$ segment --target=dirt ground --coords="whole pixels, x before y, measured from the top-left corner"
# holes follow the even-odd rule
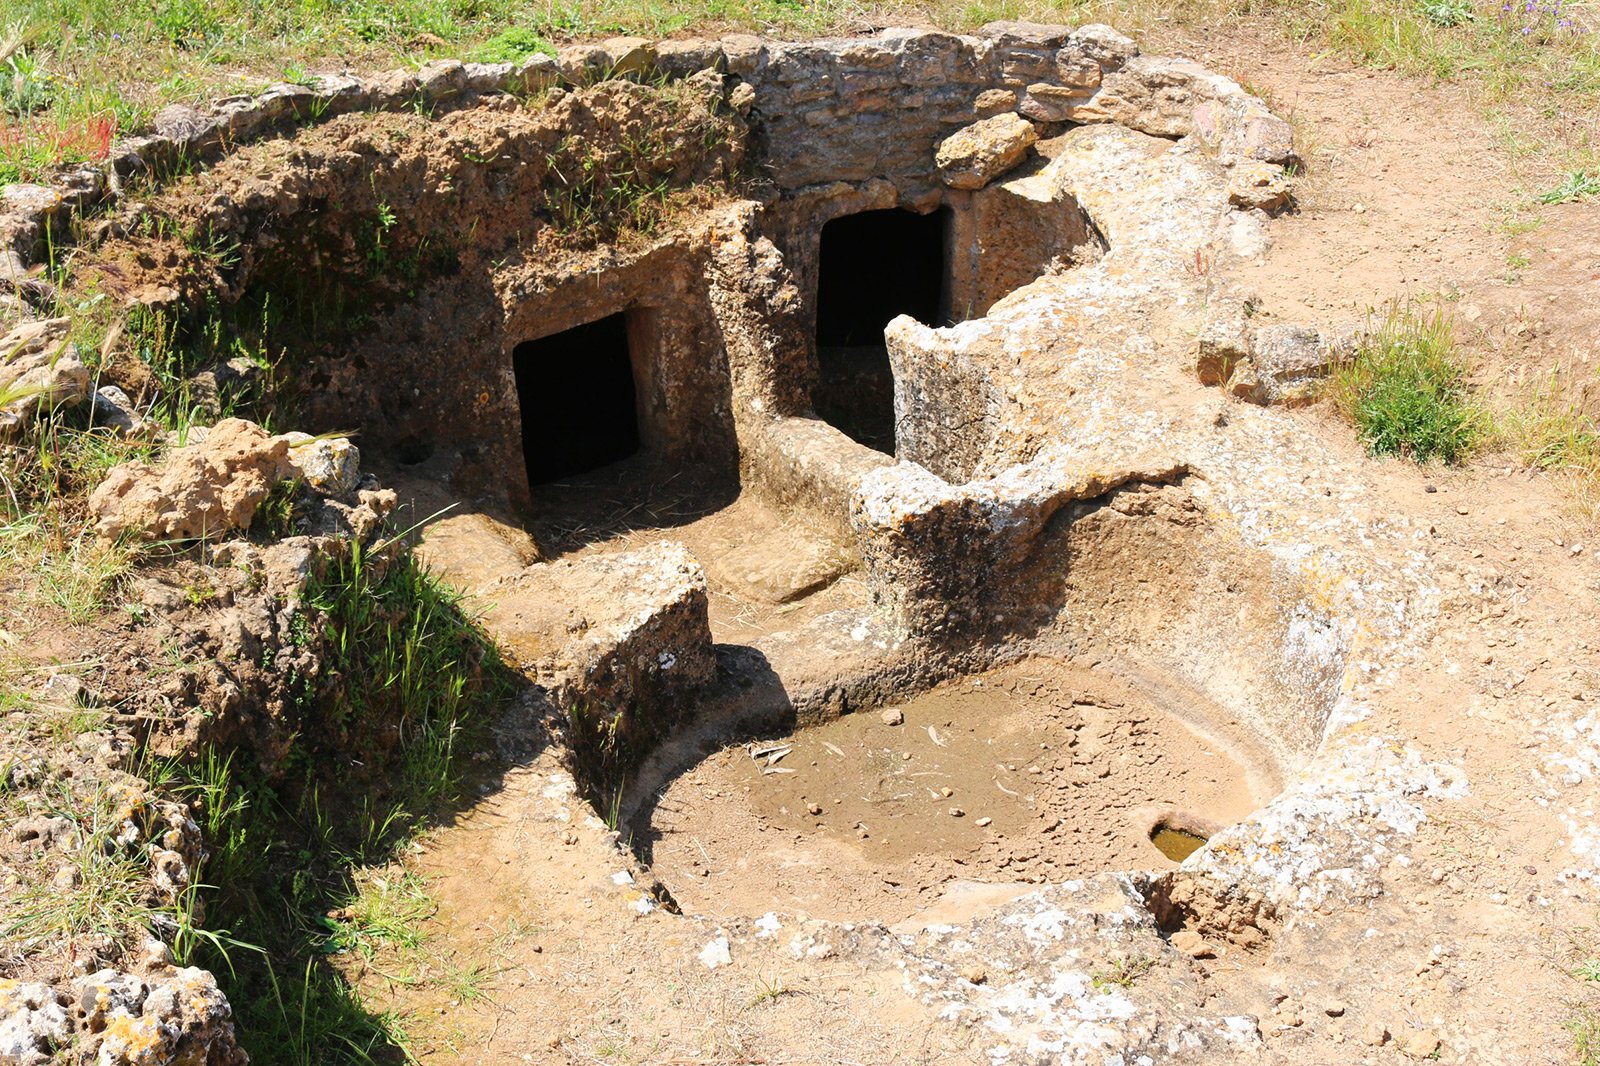
[[[680,904],[691,913],[731,917],[775,910],[833,920],[900,921],[940,897],[949,881],[1024,886],[1111,869],[1176,867],[1150,840],[1158,823],[1189,827],[1203,834],[1242,817],[1264,800],[1221,740],[1206,740],[1110,678],[1048,660],[1030,662],[953,682],[876,713],[865,711],[789,736],[731,746],[709,757],[661,791],[648,825],[636,828],[635,843]]]
[[[1456,471],[1383,461],[1381,498],[1370,502],[1421,521],[1445,590],[1438,638],[1392,681],[1398,697],[1362,728],[1407,739],[1424,755],[1461,766],[1472,794],[1430,814],[1405,858],[1385,867],[1386,898],[1366,913],[1285,934],[1274,957],[1197,964],[1207,981],[1261,989],[1262,1061],[1294,1063],[1439,1061],[1531,1064],[1571,1061],[1573,1040],[1565,1029],[1589,991],[1569,973],[1586,954],[1600,899],[1585,879],[1561,873],[1582,861],[1595,799],[1588,772],[1563,778],[1552,751],[1583,751],[1600,685],[1593,530],[1572,512],[1559,484],[1490,455]],[[559,789],[555,757],[546,750],[517,767],[456,825],[438,832],[415,862],[440,904],[429,935],[493,975],[481,998],[444,1000],[365,973],[363,991],[422,1020],[414,1050],[424,1062],[878,1063],[986,1061],[960,1026],[941,1026],[898,990],[898,979],[852,961],[804,968],[777,952],[707,972],[678,932],[664,932],[648,918],[621,928],[594,919],[619,900],[643,901],[647,871],[623,869],[605,826]],[[1272,222],[1273,249],[1249,277],[1271,318],[1343,323],[1394,297],[1440,295],[1457,314],[1480,381],[1507,391],[1563,367],[1574,396],[1593,398],[1600,311],[1600,209],[1591,204],[1542,209],[1537,230],[1513,233],[1504,222],[1540,175],[1510,157],[1467,90],[1356,69],[1287,44],[1274,29],[1249,24],[1194,39],[1147,40],[1150,49],[1187,54],[1263,92],[1298,121],[1313,165],[1294,212]],[[956,687],[902,706],[907,721],[892,728],[870,714],[794,738],[795,750],[773,765],[801,772],[764,776],[743,747],[717,755],[667,790],[655,815],[654,873],[689,911],[756,913],[786,906],[839,917],[862,906],[889,920],[910,912],[912,894],[934,880],[927,856],[965,857],[977,880],[1012,882],[1132,861],[1156,869],[1166,861],[1145,841],[1081,831],[1088,853],[1008,832],[1029,810],[994,782],[1027,776],[1042,723],[1086,736],[1100,720],[1128,729],[1125,715],[1070,699],[1071,685],[1035,696],[1013,685],[991,735],[963,730],[975,692]],[[1172,802],[1227,820],[1249,806],[1237,772],[1220,772],[1186,790],[1151,773],[1114,797],[1116,810]],[[907,752],[953,794],[916,797],[937,812],[907,834],[895,823],[894,754]],[[1166,765],[1189,766],[1203,758],[1204,741],[1146,720]],[[879,766],[866,797],[810,772],[850,756]],[[1328,411],[1315,407],[1295,416],[1342,454],[1358,448]],[[815,877],[787,871],[765,842],[780,837]],[[717,886],[728,863],[754,873],[738,892]],[[878,878],[863,898],[848,886]],[[1274,958],[1300,960],[1274,974]]]

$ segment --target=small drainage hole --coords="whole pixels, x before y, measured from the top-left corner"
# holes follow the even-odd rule
[[[1150,833],[1150,840],[1162,854],[1172,861],[1181,863],[1207,843],[1207,837],[1162,822],[1153,827]]]
[[[822,229],[818,279],[817,330],[819,381],[812,400],[818,416],[859,443],[893,455],[895,447],[894,381],[884,338],[885,326],[901,313],[930,325],[940,321],[946,274],[946,239],[948,208],[924,215],[901,209],[865,211],[829,221]]]
[[[513,363],[520,405],[524,454],[530,485],[542,485],[602,467],[629,457],[639,450],[640,438],[626,314],[620,313],[552,335],[520,344],[513,351]]]

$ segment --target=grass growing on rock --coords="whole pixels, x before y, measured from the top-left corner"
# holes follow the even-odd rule
[[[1451,321],[1442,311],[1426,311],[1414,306],[1395,306],[1359,347],[1353,359],[1334,374],[1330,386],[1335,401],[1352,420],[1371,455],[1402,455],[1422,464],[1434,459],[1454,464],[1465,458],[1484,435],[1486,420],[1484,411],[1470,393],[1465,364],[1457,354]]]
[[[636,0],[569,0],[538,4],[522,0],[307,0],[272,6],[249,0],[164,0],[150,8],[104,0],[23,0],[9,27],[0,26],[0,128],[0,181],[37,176],[56,162],[103,159],[112,135],[142,130],[163,105],[259,91],[272,82],[304,83],[315,70],[414,66],[438,57],[510,62],[568,41],[634,33],[652,37],[744,31],[798,37],[855,32],[894,23],[927,23],[962,32],[998,18],[1067,22],[1108,21],[1129,32],[1176,27],[1211,27],[1221,18],[1268,18],[1293,38],[1344,55],[1358,64],[1481,83],[1493,98],[1515,102],[1526,91],[1588,103],[1600,95],[1600,43],[1591,6],[1569,3],[1474,3],[1469,0],[1090,0],[829,0],[803,4],[785,0],[702,0],[666,5]]]
[[[325,679],[308,697],[307,724],[283,778],[267,780],[250,764],[213,753],[167,771],[164,787],[200,802],[211,855],[201,870],[210,938],[200,956],[224,984],[254,1063],[369,1063],[406,1057],[403,1020],[368,1011],[333,962],[343,954],[370,956],[379,946],[418,947],[421,923],[433,912],[423,884],[391,861],[458,791],[462,737],[482,734],[492,709],[509,690],[508,678],[479,629],[461,614],[457,600],[428,576],[408,553],[370,555],[354,547],[308,590],[305,608],[322,616],[326,632]]]

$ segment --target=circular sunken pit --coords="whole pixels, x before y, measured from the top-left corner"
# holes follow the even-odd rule
[[[955,892],[997,892],[1114,869],[1170,869],[1177,865],[1160,846],[1166,828],[1202,837],[1245,816],[1278,789],[1277,771],[1250,738],[1219,728],[1200,700],[1174,708],[1102,670],[1037,658],[943,684],[916,697],[783,736],[727,744],[670,782],[636,828],[636,841],[684,910],[707,915],[749,915],[775,910],[834,920],[903,920]]]

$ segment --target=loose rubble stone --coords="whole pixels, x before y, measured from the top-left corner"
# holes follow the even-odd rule
[[[957,189],[978,189],[1016,166],[1039,137],[1034,124],[1017,115],[1006,113],[979,121],[953,134],[940,143],[936,151],[936,164],[945,183]]]
[[[318,492],[328,496],[343,497],[355,491],[361,480],[359,449],[346,438],[314,438],[306,433],[292,432],[284,435],[289,439],[288,461],[293,471],[293,476],[300,478]]]
[[[1436,1032],[1427,1029],[1406,1033],[1399,1042],[1402,1051],[1410,1058],[1422,1060],[1430,1059],[1439,1051],[1441,1044],[1440,1038]]]
[[[1291,185],[1284,168],[1276,164],[1245,160],[1234,167],[1229,179],[1228,192],[1230,203],[1242,208],[1263,210],[1270,214],[1276,213],[1289,203],[1291,192]]]
[[[93,414],[96,424],[107,426],[123,437],[135,436],[143,431],[147,425],[146,421],[140,416],[131,400],[123,390],[115,386],[107,385],[96,390],[93,399]]]
[[[279,481],[292,474],[287,438],[272,436],[256,424],[237,419],[226,419],[210,429],[204,440],[178,449],[159,472],[140,460],[116,466],[89,498],[90,511],[97,516],[97,532],[108,540],[126,534],[143,539],[192,539],[218,536],[249,527],[257,508]]]
[[[55,407],[76,405],[89,393],[90,372],[80,360],[76,347],[67,340],[71,319],[57,318],[20,323],[0,339],[0,437],[14,435],[41,412]]]

